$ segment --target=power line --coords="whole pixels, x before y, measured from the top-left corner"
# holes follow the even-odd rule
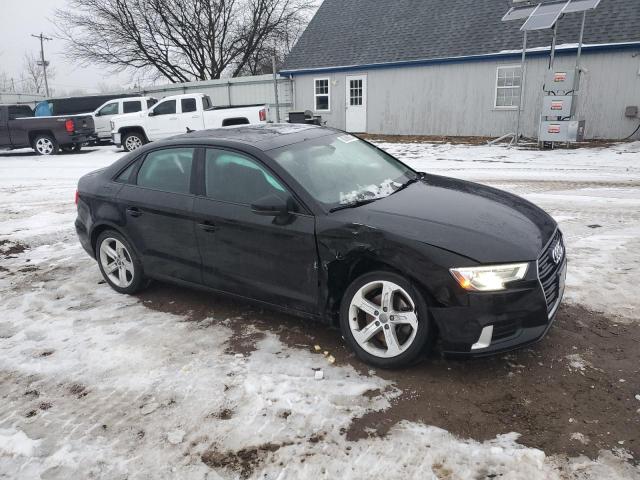
[[[48,97],[50,96],[47,77],[47,69],[48,63],[45,59],[44,52],[44,42],[45,40],[49,41],[53,39],[45,36],[41,33],[37,35],[32,34],[31,36],[35,38],[40,38],[41,53],[41,62],[38,63],[43,67],[44,79],[46,95]]]

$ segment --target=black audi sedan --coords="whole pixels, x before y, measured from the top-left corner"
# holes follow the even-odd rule
[[[479,184],[418,172],[366,141],[334,129],[303,125],[273,124],[198,131],[148,145],[80,179],[76,199],[78,214],[75,224],[82,247],[96,260],[105,280],[114,290],[128,295],[141,289],[152,279],[208,288],[338,326],[345,340],[362,360],[378,367],[398,367],[414,360],[440,339],[444,353],[483,355],[512,349],[541,340],[549,328],[563,296],[566,260],[562,236],[555,221],[540,208],[517,196]]]

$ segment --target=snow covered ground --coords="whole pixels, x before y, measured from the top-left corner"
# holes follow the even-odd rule
[[[596,462],[583,457],[567,459],[517,444],[518,433],[507,433],[485,443],[456,437],[438,428],[411,422],[398,423],[386,436],[348,442],[344,434],[352,419],[372,410],[386,409],[399,391],[373,372],[363,373],[348,365],[330,365],[322,354],[285,345],[275,333],[265,332],[250,355],[235,354],[228,348],[233,336],[255,334],[249,313],[242,319],[244,327],[238,332],[228,318],[213,316],[201,321],[149,309],[135,298],[118,295],[102,283],[97,267],[77,243],[73,228],[75,183],[82,174],[113,162],[123,154],[112,147],[99,147],[82,154],[42,158],[25,151],[0,154],[0,398],[0,478],[211,479],[244,477],[274,479],[329,478],[412,478],[593,479],[640,478],[640,471],[629,462],[625,448],[602,452]],[[640,272],[640,142],[607,148],[544,152],[496,147],[437,144],[385,144],[381,145],[421,170],[479,181],[522,194],[554,214],[565,233],[570,264],[567,299],[616,316],[616,321],[637,321],[638,296],[628,286]],[[314,369],[322,368],[325,379],[314,380]]]

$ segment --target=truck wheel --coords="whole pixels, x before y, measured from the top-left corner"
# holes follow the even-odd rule
[[[33,142],[32,147],[37,154],[42,155],[54,155],[58,153],[59,147],[56,141],[52,136],[45,134],[39,134],[34,138]]]
[[[143,146],[146,142],[146,140],[142,134],[137,132],[132,132],[125,134],[122,140],[122,144],[125,151],[130,152],[139,148]]]

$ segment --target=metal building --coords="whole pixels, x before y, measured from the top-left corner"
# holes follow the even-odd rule
[[[520,89],[524,88],[521,131],[525,136],[536,137],[542,108],[543,86],[549,62],[549,53],[552,36],[550,31],[531,32],[528,39],[525,78],[521,79],[522,22],[501,22],[511,2],[500,0],[325,0],[287,59],[280,73],[294,80],[294,110],[312,110],[330,125],[350,131],[382,134],[498,136],[513,130],[516,120]],[[586,120],[585,138],[616,139],[626,137],[637,127],[640,120],[632,107],[640,105],[640,0],[602,0],[596,10],[587,13],[581,63],[583,71],[576,115]],[[568,69],[574,65],[581,23],[581,15],[566,15],[559,19],[555,66]]]

